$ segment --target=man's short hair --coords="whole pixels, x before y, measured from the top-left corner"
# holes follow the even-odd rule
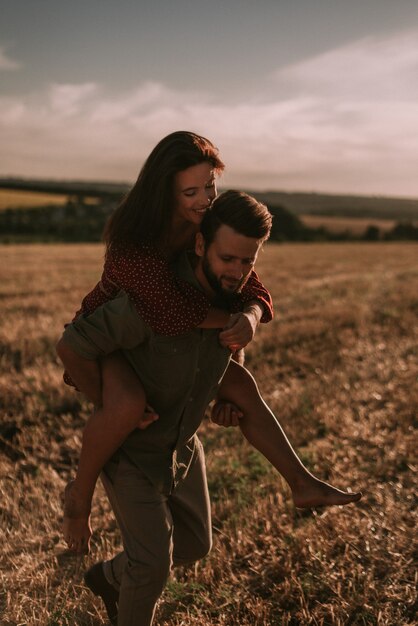
[[[272,216],[265,205],[258,201],[253,197],[243,192],[233,190],[229,190],[216,197],[211,206],[206,212],[203,218],[200,228],[205,244],[206,248],[213,242],[217,231],[221,225],[226,225],[230,227],[238,233],[251,238],[254,238],[263,242],[269,237],[272,224]]]

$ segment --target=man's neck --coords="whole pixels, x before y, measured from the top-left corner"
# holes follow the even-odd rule
[[[192,259],[192,264],[196,278],[205,293],[212,302],[216,296],[215,292],[209,283],[203,270],[201,257],[198,257],[194,255]]]

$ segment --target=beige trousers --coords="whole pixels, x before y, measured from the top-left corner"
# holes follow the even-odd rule
[[[120,460],[109,462],[102,473],[102,480],[122,534],[124,550],[103,566],[107,580],[120,591],[119,600],[118,626],[148,626],[152,624],[156,603],[164,588],[172,566],[189,564],[204,557],[210,550],[212,541],[210,507],[203,448],[198,441],[195,455],[187,475],[169,496],[161,494],[149,481],[144,474],[122,454]]]

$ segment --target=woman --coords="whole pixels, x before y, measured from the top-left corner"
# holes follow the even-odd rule
[[[159,334],[182,334],[195,327],[225,328],[219,339],[234,352],[243,347],[251,340],[259,322],[271,319],[272,310],[270,297],[253,272],[236,303],[236,311],[243,307],[243,312],[231,315],[222,310],[213,309],[203,294],[175,278],[168,264],[177,254],[193,245],[194,238],[204,214],[216,195],[216,176],[224,167],[213,144],[206,139],[193,133],[180,131],[164,138],[153,150],[144,165],[132,190],[111,218],[105,230],[106,252],[105,266],[101,281],[83,301],[81,313],[87,314],[122,290],[127,292],[144,321]],[[91,532],[89,519],[92,495],[101,468],[135,427],[145,428],[159,416],[145,410],[146,400],[139,380],[123,357],[117,353],[106,357],[99,366],[82,373],[71,369],[71,355],[60,341],[58,352],[77,386],[98,408],[85,427],[77,477],[67,488],[64,512],[64,535],[70,549],[80,553],[87,549]],[[309,473],[296,456],[277,421],[260,397],[254,380],[245,369],[232,361],[223,379],[219,394],[222,403],[216,407],[215,420],[225,424],[240,424],[245,436],[268,458],[289,483],[296,506],[312,506],[324,504],[345,504],[360,498],[359,494],[344,493],[318,480]]]

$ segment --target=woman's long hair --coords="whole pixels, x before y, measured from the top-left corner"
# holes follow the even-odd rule
[[[110,217],[105,227],[103,237],[108,249],[114,243],[141,243],[149,242],[156,243],[160,241],[167,235],[174,206],[174,178],[177,173],[195,165],[205,162],[210,163],[218,174],[225,168],[219,157],[217,148],[207,139],[194,133],[186,131],[177,131],[163,138],[152,151],[142,167],[135,185]]]

